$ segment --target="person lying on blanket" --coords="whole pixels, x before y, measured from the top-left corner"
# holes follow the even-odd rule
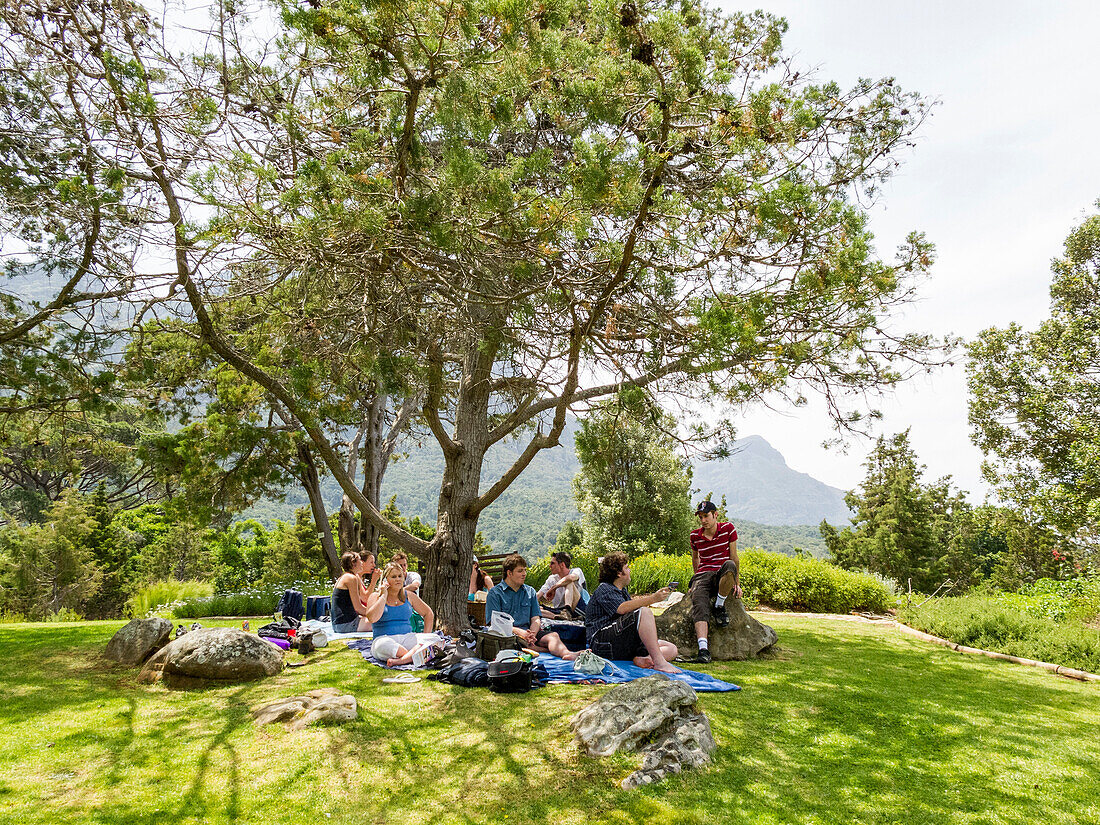
[[[513,617],[513,632],[525,646],[539,652],[547,652],[566,660],[575,659],[577,654],[567,648],[557,633],[545,630],[541,626],[540,608],[535,590],[525,583],[527,572],[526,562],[517,554],[511,554],[504,559],[502,565],[505,579],[491,589],[486,599],[485,617],[491,622],[494,612],[505,612]]]
[[[385,569],[380,597],[373,602],[368,612],[368,618],[373,622],[374,636],[371,652],[373,657],[391,667],[412,663],[416,657],[427,654],[431,647],[443,647],[443,638],[432,632],[434,621],[434,613],[415,591],[407,589],[405,585],[405,571],[399,563],[391,563]],[[411,619],[414,608],[423,618],[425,623],[425,633],[412,632]]]
[[[627,556],[622,552],[611,552],[599,560],[599,585],[593,593],[586,612],[586,633],[588,645],[594,653],[611,660],[632,660],[637,667],[649,668],[668,673],[679,673],[679,669],[668,663],[678,655],[677,647],[670,642],[658,639],[654,616],[649,606],[668,597],[671,589],[665,587],[652,594],[632,598],[626,587],[630,581],[630,571]]]
[[[348,552],[341,555],[341,564],[344,572],[334,586],[331,602],[332,608],[332,627],[336,633],[347,633],[366,632],[371,630],[371,623],[367,617],[368,607],[378,597],[368,593],[362,578],[363,563],[358,553]]]

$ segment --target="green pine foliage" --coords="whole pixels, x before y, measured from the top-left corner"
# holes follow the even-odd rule
[[[854,513],[852,525],[840,530],[822,521],[821,533],[834,561],[844,569],[870,571],[901,582],[912,581],[912,589],[931,592],[949,573],[941,559],[950,545],[955,516],[969,509],[963,495],[951,489],[949,477],[929,485],[921,482],[925,467],[919,463],[905,430],[889,439],[880,437],[865,464],[867,474],[859,489],[848,493],[845,500]]]
[[[688,549],[688,534],[694,525],[690,499],[691,468],[689,462],[676,452],[677,442],[670,434],[675,428],[675,422],[647,403],[639,390],[601,406],[582,422],[575,441],[580,470],[573,484],[586,546],[590,549],[597,548],[628,550],[643,546],[658,552],[681,553]]]

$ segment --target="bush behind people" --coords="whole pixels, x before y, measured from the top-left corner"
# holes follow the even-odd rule
[[[857,611],[883,613],[896,605],[896,597],[882,581],[871,575],[843,570],[819,559],[796,557],[754,549],[740,550],[741,579],[746,606],[753,607],[763,604],[782,610],[834,613]],[[646,553],[631,557],[631,593],[638,594],[653,592],[673,581],[679,582],[681,591],[685,592],[692,575],[691,556]],[[584,572],[591,591],[598,580],[596,554],[575,552],[572,566],[579,566]],[[538,589],[549,576],[549,554],[529,567],[527,582]]]

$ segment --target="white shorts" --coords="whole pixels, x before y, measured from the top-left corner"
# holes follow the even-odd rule
[[[442,646],[444,641],[441,636],[435,633],[419,633],[411,632],[398,636],[384,636],[374,640],[372,644],[372,656],[384,663],[389,659],[399,657],[399,648],[403,648],[407,651],[419,645]]]

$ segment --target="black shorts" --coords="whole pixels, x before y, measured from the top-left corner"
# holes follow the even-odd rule
[[[636,610],[620,616],[610,624],[600,629],[592,636],[590,648],[593,652],[609,660],[628,661],[636,657],[649,655],[648,651],[640,638],[637,628],[638,615]]]

